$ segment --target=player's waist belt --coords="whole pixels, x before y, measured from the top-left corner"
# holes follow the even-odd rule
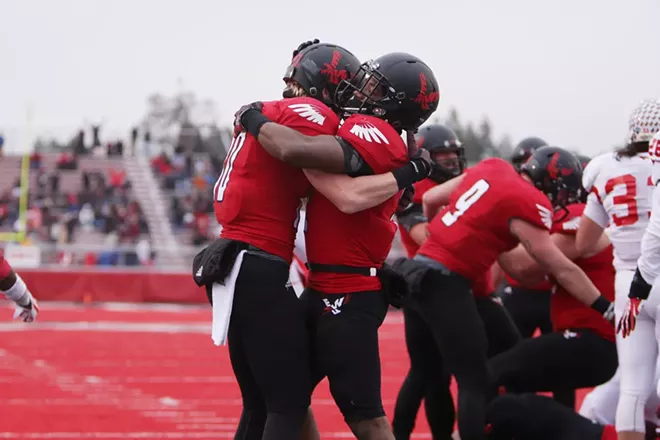
[[[320,272],[342,274],[347,274],[367,276],[373,277],[379,275],[379,268],[375,267],[361,267],[342,265],[323,264],[315,263],[306,263],[307,269],[313,272]]]

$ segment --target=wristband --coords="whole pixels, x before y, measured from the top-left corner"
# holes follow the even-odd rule
[[[604,315],[608,312],[611,305],[611,302],[601,295],[592,303],[591,308],[597,311],[603,315]]]
[[[241,117],[241,124],[245,129],[248,133],[252,134],[257,139],[261,128],[264,124],[268,122],[273,122],[259,111],[255,109],[250,109],[244,113]]]
[[[639,268],[637,268],[631,283],[628,298],[635,298],[644,300],[648,299],[652,286],[647,283],[642,276]]]
[[[397,183],[398,189],[401,190],[411,186],[418,181],[422,180],[426,177],[423,172],[416,163],[412,161],[407,164],[393,170],[392,173]]]

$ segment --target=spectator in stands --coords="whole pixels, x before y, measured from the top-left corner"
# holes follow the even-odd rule
[[[0,133],[0,157],[4,156],[3,155],[4,149],[4,137],[2,133]]]

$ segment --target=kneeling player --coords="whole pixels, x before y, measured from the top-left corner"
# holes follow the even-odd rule
[[[514,348],[493,358],[489,361],[496,385],[505,387],[510,392],[534,392],[567,391],[596,386],[605,382],[613,376],[617,367],[617,356],[613,324],[604,319],[602,315],[576,299],[558,284],[551,299],[551,317],[555,332],[524,340]],[[583,270],[608,301],[614,301],[614,284],[615,272],[612,263],[612,247],[606,235],[602,235],[600,241],[588,255],[579,255],[575,245],[575,234],[585,205],[580,202],[567,206],[566,210],[558,209],[555,215],[551,238],[553,242],[563,253]],[[536,280],[544,277],[544,269],[521,247],[500,256],[499,262],[506,271],[522,279]],[[574,402],[565,402],[569,407],[574,408]]]

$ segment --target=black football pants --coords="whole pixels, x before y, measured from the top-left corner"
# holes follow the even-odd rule
[[[507,392],[516,393],[561,391],[573,393],[575,389],[596,386],[609,380],[614,374],[618,365],[616,346],[614,342],[610,341],[587,329],[574,329],[561,332],[550,333],[524,340],[513,348],[490,359],[489,364],[493,377],[494,385],[506,387]],[[575,402],[560,402],[573,409]]]
[[[489,426],[487,439],[493,440],[602,440],[604,426],[592,422],[550,398],[533,394],[513,395],[507,394],[496,398],[489,403],[487,414]]]
[[[487,398],[491,385],[487,364],[487,338],[483,322],[480,317],[472,294],[470,281],[458,275],[449,272],[436,262],[431,261],[418,255],[415,259],[423,261],[432,267],[442,269],[430,271],[425,280],[421,293],[411,299],[412,307],[425,321],[440,352],[446,372],[454,375],[458,385],[458,423],[461,440],[484,440],[485,411]]]
[[[235,438],[241,440],[289,440],[299,438],[311,400],[312,389],[308,337],[305,315],[305,307],[288,283],[289,273],[289,264],[281,258],[265,253],[248,251],[244,256],[242,266],[236,282],[234,299],[228,337],[230,360],[242,394],[243,410]]]
[[[392,424],[396,440],[406,440],[410,438],[422,399],[424,401],[426,417],[434,439],[450,439],[453,431],[455,419],[454,401],[449,387],[451,375],[446,371],[438,348],[430,329],[419,314],[409,307],[403,309],[406,343],[410,359],[411,366],[398,394]],[[522,339],[503,306],[492,297],[475,297],[475,303],[480,316],[485,326],[488,339],[488,358],[511,348]]]

